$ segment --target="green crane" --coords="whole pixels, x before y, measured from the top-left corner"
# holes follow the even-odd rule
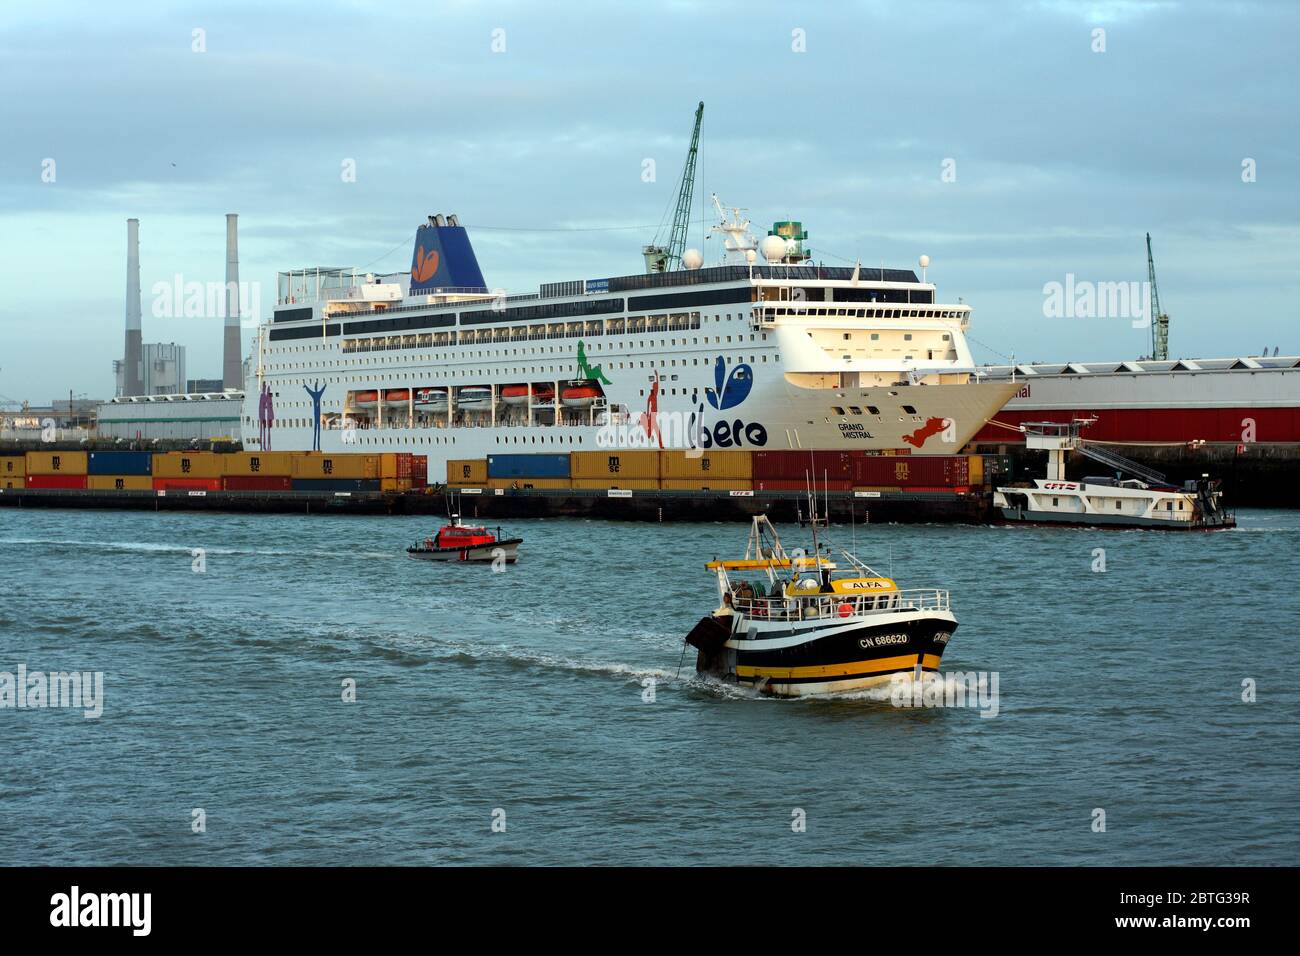
[[[1151,236],[1147,232],[1146,237],[1150,293],[1152,340],[1152,359],[1162,361],[1168,359],[1168,340],[1169,316],[1163,312],[1160,307],[1151,242]]]
[[[684,250],[690,221],[699,137],[701,128],[704,104],[701,100],[695,113],[694,126],[685,166],[677,193],[676,209],[672,221],[669,242],[666,248],[658,243],[659,235],[655,236],[655,242],[643,248],[647,272],[669,272],[679,267]]]

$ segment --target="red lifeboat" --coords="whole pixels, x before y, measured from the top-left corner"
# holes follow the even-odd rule
[[[561,391],[561,401],[565,406],[575,408],[586,408],[591,406],[602,394],[598,387],[581,384],[565,386]]]
[[[367,409],[376,407],[378,400],[378,392],[373,390],[355,392],[352,405],[356,408]]]
[[[409,389],[388,389],[385,394],[385,404],[391,406],[400,406],[409,404],[411,393]]]

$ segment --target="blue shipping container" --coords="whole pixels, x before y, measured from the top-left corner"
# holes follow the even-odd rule
[[[293,478],[291,488],[295,491],[335,492],[377,492],[381,490],[379,479],[305,479]]]
[[[488,478],[570,478],[570,458],[568,454],[551,454],[503,454],[488,456]]]
[[[88,464],[87,471],[88,475],[135,476],[152,475],[152,453],[144,451],[93,451],[88,454]]]

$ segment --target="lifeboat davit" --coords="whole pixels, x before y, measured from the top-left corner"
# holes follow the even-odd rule
[[[464,410],[486,410],[491,408],[491,389],[487,387],[476,386],[462,387],[456,395],[456,407]]]
[[[445,410],[447,406],[447,394],[444,388],[416,388],[415,393],[415,406],[423,410]]]
[[[390,389],[385,392],[385,406],[407,406],[411,398],[411,394],[409,389]]]
[[[554,387],[546,384],[535,385],[533,389],[533,395],[534,405],[551,405],[554,401]]]
[[[354,408],[361,409],[372,409],[377,406],[378,398],[378,391],[362,391],[354,393],[352,404]]]
[[[561,391],[561,401],[566,407],[577,408],[589,408],[602,394],[597,387],[583,384],[565,386]]]

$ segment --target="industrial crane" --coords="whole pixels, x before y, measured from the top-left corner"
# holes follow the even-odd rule
[[[659,233],[655,237],[655,242],[642,248],[648,273],[667,272],[679,267],[685,246],[690,220],[699,139],[704,105],[701,100],[695,113],[694,126],[683,174],[678,188],[675,212],[672,221],[669,241],[666,247],[659,244]]]
[[[1152,359],[1162,361],[1168,359],[1168,338],[1169,316],[1161,311],[1159,301],[1150,234],[1146,233],[1150,294],[1152,338]]]

